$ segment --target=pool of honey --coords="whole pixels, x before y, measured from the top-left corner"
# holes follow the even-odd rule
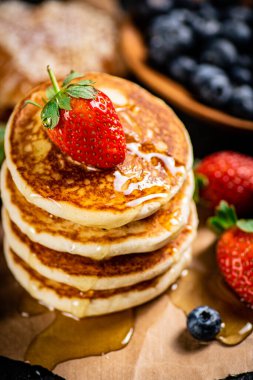
[[[108,315],[90,318],[84,318],[80,320],[56,311],[52,323],[43,331],[33,339],[26,352],[25,359],[33,364],[39,364],[49,369],[53,369],[57,364],[72,359],[103,354],[123,348],[128,344],[132,336],[134,327],[134,314],[132,309],[128,310]],[[25,317],[34,316],[43,313],[51,312],[48,309],[34,300],[25,292],[19,306],[20,313]]]

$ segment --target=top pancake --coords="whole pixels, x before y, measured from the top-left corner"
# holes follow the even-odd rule
[[[153,213],[172,198],[181,187],[192,164],[192,150],[188,135],[184,127],[172,110],[161,101],[140,87],[126,80],[99,73],[88,73],[83,77],[96,81],[95,86],[107,94],[113,102],[122,124],[126,135],[127,145],[127,153],[125,161],[114,169],[108,170],[95,170],[75,162],[65,155],[49,140],[40,120],[40,110],[30,104],[23,109],[25,99],[30,99],[41,103],[49,83],[42,84],[31,92],[24,100],[17,105],[8,123],[5,145],[7,164],[15,184],[28,201],[54,215],[83,225],[107,228],[117,227],[145,217]]]

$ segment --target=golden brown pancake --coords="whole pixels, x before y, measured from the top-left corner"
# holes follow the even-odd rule
[[[197,216],[195,206],[192,202],[191,213],[187,223],[175,239],[159,250],[147,253],[143,253],[119,256],[104,260],[97,261],[86,257],[55,251],[33,242],[25,235],[21,231],[10,219],[6,210],[3,210],[3,224],[6,238],[13,251],[33,269],[42,275],[52,280],[73,286],[83,291],[90,289],[96,290],[101,289],[111,289],[125,286],[129,286],[154,277],[162,273],[170,268],[190,246],[196,234],[197,222]]]
[[[75,316],[80,318],[86,316],[106,314],[136,306],[146,302],[156,297],[168,288],[175,281],[182,271],[189,263],[191,256],[190,250],[185,252],[177,263],[169,270],[163,274],[152,279],[127,287],[109,290],[90,290],[86,292],[81,291],[73,287],[47,279],[32,269],[10,249],[6,241],[4,251],[8,266],[17,280],[28,292],[28,293],[48,306],[70,313]]]
[[[192,150],[188,135],[183,125],[174,113],[166,104],[137,85],[126,80],[100,73],[88,73],[83,77],[94,80],[97,88],[105,92],[111,99],[115,106],[126,135],[127,145],[127,154],[124,162],[111,170],[96,170],[74,162],[60,151],[49,139],[39,117],[40,110],[30,104],[24,108],[24,100],[30,99],[41,103],[49,83],[43,84],[35,89],[22,101],[17,105],[9,121],[6,134],[5,145],[7,164],[15,184],[28,201],[54,215],[83,225],[108,228],[118,227],[152,214],[169,201],[180,189],[192,165]]]
[[[28,202],[17,189],[5,164],[3,164],[1,180],[2,194],[3,202],[14,223],[19,226],[20,230],[32,240],[49,248],[59,251],[82,255],[94,259],[101,259],[118,255],[141,252],[147,252],[158,249],[165,245],[186,224],[190,211],[190,201],[193,191],[193,178],[192,173],[188,176],[180,191],[164,206],[154,214],[142,220],[133,222],[127,225],[108,230],[92,227],[86,227],[54,216]]]

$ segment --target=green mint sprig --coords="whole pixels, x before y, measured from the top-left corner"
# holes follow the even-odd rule
[[[71,110],[71,97],[76,98],[90,99],[94,99],[97,93],[97,91],[93,85],[95,82],[91,80],[82,80],[76,83],[71,83],[74,79],[82,77],[83,75],[72,70],[64,80],[61,89],[51,68],[47,66],[48,75],[49,75],[52,85],[46,89],[46,95],[48,101],[44,100],[45,104],[43,106],[36,102],[29,100],[25,101],[25,105],[27,104],[31,104],[38,107],[42,109],[41,112],[41,117],[43,126],[50,129],[54,129],[59,121],[60,115],[59,110],[62,109],[67,110]]]

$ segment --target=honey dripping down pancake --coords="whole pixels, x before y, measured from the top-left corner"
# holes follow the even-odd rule
[[[193,175],[190,173],[179,192],[163,207],[150,217],[114,229],[106,230],[93,227],[86,227],[54,216],[26,201],[15,185],[7,168],[6,164],[3,164],[1,181],[2,195],[3,202],[13,222],[19,227],[22,232],[35,242],[57,251],[67,252],[84,256],[94,259],[101,259],[124,254],[153,251],[160,248],[173,238],[187,222],[190,210],[190,202],[193,192]]]
[[[5,141],[7,166],[18,189],[25,197],[31,203],[58,217],[87,226],[107,228],[119,227],[132,221],[144,218],[152,214],[169,201],[181,188],[192,165],[192,149],[186,130],[173,111],[160,100],[156,98],[140,87],[126,80],[99,73],[88,73],[83,77],[94,80],[97,88],[107,94],[113,103],[123,126],[127,142],[127,153],[125,161],[114,169],[106,171],[94,170],[74,162],[60,151],[48,138],[40,122],[39,113],[36,108],[30,105],[22,108],[26,99],[38,101],[44,96],[47,84],[43,84],[33,90],[27,98],[17,105],[9,121]]]
[[[62,311],[70,313],[74,316],[80,318],[88,316],[107,314],[126,309],[142,304],[156,297],[163,292],[175,281],[182,271],[189,263],[191,259],[191,250],[189,249],[184,252],[177,263],[165,273],[150,280],[146,281],[127,287],[108,290],[91,290],[83,292],[73,287],[47,279],[32,269],[10,249],[6,240],[5,241],[4,248],[5,256],[8,266],[16,279],[27,291],[33,297],[43,302],[44,304]]]
[[[152,252],[127,255],[114,257],[110,259],[99,261],[77,255],[54,251],[30,240],[20,230],[10,219],[5,209],[2,214],[4,229],[6,238],[12,250],[33,269],[42,275],[49,279],[75,287],[82,291],[111,289],[129,286],[148,280],[157,276],[171,268],[180,259],[182,254],[189,248],[196,234],[197,222],[197,216],[194,204],[192,204],[190,216],[187,223],[178,235],[170,242],[161,249]]]

